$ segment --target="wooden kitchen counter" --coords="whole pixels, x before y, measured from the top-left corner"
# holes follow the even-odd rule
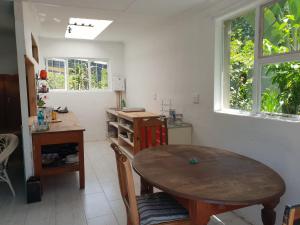
[[[151,118],[158,118],[159,116],[159,115],[154,113],[148,112],[127,112],[117,111],[117,113],[119,117],[127,119],[133,121],[135,119],[144,118],[142,119]]]
[[[57,119],[62,122],[50,123],[50,129],[46,131],[31,131],[32,136],[33,150],[33,155],[35,176],[42,178],[49,175],[55,175],[67,172],[73,172],[78,171],[79,175],[80,187],[81,189],[85,187],[84,162],[84,143],[83,132],[86,130],[82,127],[81,127],[76,117],[73,113],[69,112],[64,114],[58,114]],[[58,167],[43,167],[42,162],[42,146],[48,145],[59,144],[66,144],[68,143],[73,143],[78,145],[78,149],[79,163],[66,164]],[[37,117],[29,117],[29,124],[31,128]]]

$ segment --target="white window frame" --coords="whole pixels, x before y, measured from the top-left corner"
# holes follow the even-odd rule
[[[261,45],[263,37],[263,8],[277,2],[278,0],[259,0],[247,6],[219,18],[215,19],[215,49],[214,92],[214,111],[218,113],[222,113],[238,115],[258,117],[291,121],[300,121],[300,116],[296,115],[289,115],[260,112],[261,96],[261,72],[263,65],[267,64],[280,63],[295,61],[300,61],[300,51],[280,54],[269,56],[263,56]],[[224,53],[225,47],[224,43],[225,37],[225,30],[224,22],[228,20],[236,18],[254,9],[256,14],[255,19],[255,36],[254,59],[253,89],[253,106],[251,112],[241,110],[231,109],[225,106],[224,99],[224,80],[225,76],[224,71],[225,66],[224,63]]]
[[[54,91],[63,91],[67,90],[67,73],[66,75],[67,71],[66,60],[65,58],[55,57],[48,57],[50,58],[45,58],[46,69],[47,73],[49,69],[48,66],[49,68],[48,64],[48,60],[54,60],[64,62],[65,67],[64,68],[64,76],[65,78],[64,89],[50,89],[49,87],[49,90]]]
[[[46,69],[48,72],[48,60],[56,59],[57,60],[64,60],[65,64],[65,88],[63,89],[49,89],[50,92],[105,92],[112,91],[112,84],[110,60],[106,58],[93,58],[75,57],[46,57],[45,59],[46,65]],[[69,59],[80,60],[87,60],[88,62],[88,73],[89,85],[89,89],[87,90],[69,90],[68,87],[68,60],[71,60]],[[107,62],[108,83],[108,87],[105,89],[103,89],[91,88],[91,69],[90,65],[92,61],[93,62],[95,61],[100,61]]]

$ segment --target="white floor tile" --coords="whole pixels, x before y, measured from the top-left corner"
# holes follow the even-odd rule
[[[82,196],[84,204],[84,207],[87,220],[88,219],[90,219],[108,214],[112,214],[112,211],[108,203],[106,196],[102,193],[97,193],[99,194],[93,194]]]
[[[109,214],[107,215],[103,215],[105,216],[98,217],[88,220],[88,225],[118,225],[118,223],[114,215],[113,214]]]
[[[85,215],[83,211],[77,208],[78,209],[73,208],[69,208],[71,209],[65,211],[61,213],[56,213],[55,219],[56,221],[55,225],[87,225]]]
[[[127,220],[126,211],[120,194],[114,153],[110,148],[108,142],[89,142],[85,144],[85,161],[86,189],[80,190],[78,184],[78,173],[72,173],[46,178],[44,184],[44,193],[42,202],[31,204],[26,204],[25,194],[23,188],[24,181],[18,179],[23,176],[22,168],[19,172],[19,175],[12,174],[14,178],[18,178],[13,183],[16,187],[17,198],[11,196],[8,188],[0,183],[0,225],[127,225]],[[225,225],[250,225],[232,213],[226,213],[217,216],[223,221]],[[139,195],[140,187],[140,180],[137,174],[133,172],[136,192]],[[213,219],[212,218],[209,225],[224,225]]]

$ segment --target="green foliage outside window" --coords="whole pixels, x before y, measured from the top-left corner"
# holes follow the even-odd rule
[[[98,78],[97,70],[92,68],[91,73],[91,84],[92,88],[97,89],[104,89],[108,88],[108,75],[107,68],[102,68],[101,71],[101,80],[96,79]]]
[[[64,89],[65,87],[65,78],[64,74],[57,73],[53,72],[48,72],[48,84],[50,89]]]
[[[254,60],[254,19],[251,13],[248,15],[239,17],[230,21],[231,31],[229,36],[230,40],[230,66],[229,70],[230,80],[230,108],[250,111],[252,107],[252,79]],[[299,114],[300,110],[300,62],[284,62],[264,65],[262,69],[261,80],[262,89],[261,90],[261,111],[266,112],[289,114]],[[300,51],[300,0],[281,0],[263,8],[264,19],[263,41],[261,49],[263,56],[271,56]]]
[[[68,71],[69,71],[68,76],[68,89],[71,90],[88,90],[89,88],[88,68],[88,67],[87,63],[81,63],[79,64],[75,64],[73,68],[69,68]]]
[[[48,71],[48,82],[50,90],[61,89],[65,90],[65,82],[67,82],[67,90],[80,90],[103,89],[108,89],[108,72],[107,68],[108,66],[107,62],[93,61],[82,59],[47,59]],[[67,73],[65,77],[65,69]],[[90,79],[89,76],[89,71],[90,73]]]
[[[254,26],[248,21],[253,21],[255,17],[253,12],[246,16],[240,17],[232,21],[231,21],[230,44],[230,66],[229,70],[230,78],[230,104],[231,108],[236,109],[251,111],[253,102],[252,97],[252,84],[253,80],[252,78],[254,62],[254,32],[255,34]]]

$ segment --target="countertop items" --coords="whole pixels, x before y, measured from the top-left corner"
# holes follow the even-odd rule
[[[75,115],[71,112],[67,113],[58,115],[58,120],[62,122],[56,123],[52,123],[50,126],[49,130],[45,131],[42,132],[45,133],[60,132],[73,131],[84,131],[85,129],[81,127]],[[36,122],[36,116],[34,116],[29,118],[29,126],[31,127],[34,123],[35,120]],[[32,133],[39,133],[41,132],[37,131],[31,130]]]
[[[145,108],[132,108],[124,107],[124,109],[123,107],[121,111],[126,112],[145,112],[146,111]]]

